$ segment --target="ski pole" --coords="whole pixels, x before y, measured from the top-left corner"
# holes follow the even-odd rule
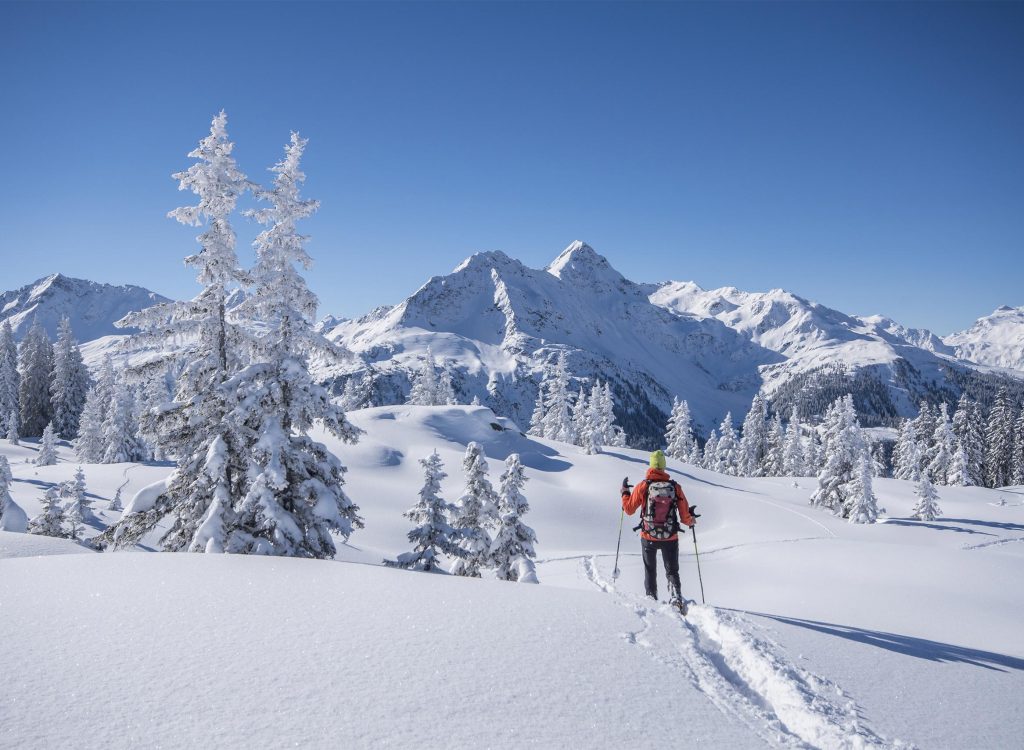
[[[621,537],[624,515],[624,508],[620,514],[620,520],[617,546],[616,548],[615,563],[612,575],[613,580],[617,579],[617,578],[620,573],[618,566],[619,553],[621,542]]]
[[[619,554],[621,543],[621,537],[624,515],[624,508],[623,506],[620,516],[620,520],[617,545],[616,550],[615,563],[612,575],[613,581],[617,578],[620,572],[618,566]],[[622,486],[623,492],[628,491],[629,485],[627,476],[623,481]]]
[[[699,560],[699,556],[695,530],[695,525],[691,529],[695,551],[698,573],[702,598],[702,604],[706,604]]]

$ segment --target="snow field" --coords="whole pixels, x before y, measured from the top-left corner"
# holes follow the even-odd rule
[[[0,747],[55,747],[77,738],[89,746],[187,745],[355,747],[421,744],[449,747],[510,746],[665,747],[667,737],[714,747],[1016,747],[1023,726],[1019,711],[1024,655],[1018,633],[1024,610],[1018,575],[1024,550],[1024,493],[1019,489],[939,488],[944,516],[929,524],[907,520],[915,501],[912,484],[891,479],[875,483],[885,523],[856,527],[808,505],[813,479],[736,479],[672,462],[673,472],[700,513],[698,540],[708,607],[694,606],[687,621],[643,597],[639,542],[624,519],[620,578],[611,581],[619,519],[618,488],[625,474],[635,483],[646,469],[646,454],[622,448],[588,457],[576,447],[525,437],[483,407],[380,407],[350,415],[366,433],[356,446],[329,443],[349,469],[346,488],[367,522],[338,553],[341,563],[203,555],[93,554],[71,542],[0,533],[0,662],[15,679],[0,686]],[[528,523],[538,532],[538,587],[381,569],[380,562],[408,549],[403,511],[414,504],[423,474],[417,460],[438,449],[448,474],[441,491],[451,501],[462,490],[461,460],[470,439],[484,445],[495,482],[507,454],[518,451],[527,470]],[[48,483],[69,478],[77,465],[63,445],[56,467],[27,465],[36,447],[0,445],[15,471],[14,499],[32,516]],[[170,466],[84,466],[98,513],[108,523],[119,515],[104,509],[118,486],[127,481],[122,497],[168,474]],[[680,540],[682,589],[691,601],[701,598],[691,536]],[[75,695],[99,695],[129,718],[115,721]],[[51,556],[55,551],[82,551],[77,558]]]

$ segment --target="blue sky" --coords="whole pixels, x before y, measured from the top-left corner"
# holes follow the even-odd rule
[[[432,275],[446,273],[473,251],[497,249],[542,268],[575,238],[587,241],[627,277],[640,281],[678,280],[755,290],[782,287],[850,313],[879,313],[946,334],[1003,304],[1024,305],[1024,4],[376,3],[236,3],[0,3],[1,136],[5,145],[0,195],[2,289],[11,289],[55,271],[99,281],[140,284],[172,297],[192,297],[198,288],[180,260],[194,250],[194,231],[164,217],[169,209],[189,201],[169,175],[191,164],[186,154],[208,131],[211,116],[224,107],[240,166],[251,178],[266,181],[293,128],[308,138],[306,194],[322,201],[321,213],[306,223],[316,267],[307,275],[325,313],[349,316],[404,298]],[[258,228],[239,218],[239,241],[250,243]]]

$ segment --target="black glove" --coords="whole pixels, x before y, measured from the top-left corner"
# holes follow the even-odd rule
[[[689,508],[690,515],[693,520],[693,524],[689,525],[691,529],[694,525],[695,526],[697,518],[701,517],[700,514],[696,514],[695,511],[697,506],[692,504]]]
[[[622,487],[621,488],[622,494],[630,494],[632,487],[628,481],[628,476],[623,479]]]

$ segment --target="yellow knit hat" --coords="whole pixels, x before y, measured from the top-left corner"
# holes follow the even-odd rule
[[[656,469],[665,469],[666,465],[666,461],[664,453],[660,450],[653,451],[650,456],[650,467]]]

